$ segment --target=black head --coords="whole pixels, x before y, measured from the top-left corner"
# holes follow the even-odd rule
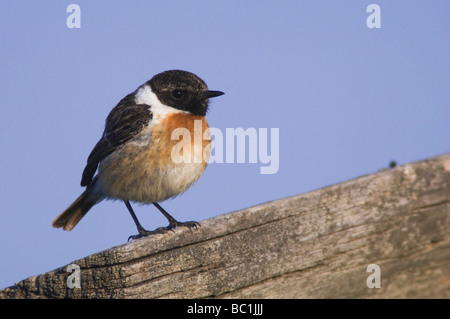
[[[204,81],[194,74],[186,71],[176,70],[169,70],[155,75],[152,79],[147,82],[160,101],[164,104],[184,111],[190,112],[191,114],[205,116],[208,109],[208,103],[209,99],[224,94],[223,92],[217,91],[210,91]]]

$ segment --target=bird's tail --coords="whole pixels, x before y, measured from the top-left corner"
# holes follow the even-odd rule
[[[92,207],[96,204],[100,202],[104,198],[103,194],[95,191],[94,187],[90,187],[92,183],[75,201],[52,222],[52,226],[56,228],[63,228],[63,230],[69,231],[73,229],[77,224]]]

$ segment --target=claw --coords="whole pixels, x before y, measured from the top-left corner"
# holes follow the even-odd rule
[[[201,227],[200,223],[194,221],[180,222],[179,222],[175,220],[170,222],[170,224],[166,227],[161,227],[156,229],[152,231],[148,231],[144,229],[140,230],[139,229],[139,234],[129,236],[128,241],[140,238],[145,237],[156,234],[163,234],[169,231],[173,231],[175,228],[180,227],[187,227],[192,233],[192,228],[198,229],[198,227]]]

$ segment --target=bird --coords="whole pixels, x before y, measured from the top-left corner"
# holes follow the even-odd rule
[[[119,101],[106,118],[103,135],[91,151],[81,178],[81,186],[86,188],[80,196],[51,223],[53,227],[71,231],[92,207],[105,199],[120,200],[124,202],[138,230],[138,234],[130,236],[129,240],[167,231],[184,225],[190,229],[200,226],[196,221],[179,222],[160,206],[160,202],[173,198],[184,192],[198,180],[205,171],[211,151],[211,137],[206,116],[209,106],[209,99],[223,95],[222,91],[209,90],[205,82],[193,73],[181,70],[169,70],[157,74]],[[146,230],[140,223],[130,203],[153,204],[167,219],[170,225],[151,231]],[[195,127],[201,128],[202,139],[192,139],[188,145],[193,147],[182,149],[175,148],[179,141],[171,134],[177,129],[183,129],[189,132],[192,138]],[[174,155],[181,156],[181,150],[186,153],[191,160],[174,160]]]

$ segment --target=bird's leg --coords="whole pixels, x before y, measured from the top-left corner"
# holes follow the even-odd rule
[[[137,227],[138,233],[137,235],[133,235],[128,238],[128,240],[143,237],[149,235],[151,232],[144,229],[138,220],[137,217],[134,212],[129,201],[124,201],[124,202]]]
[[[143,228],[136,216],[129,201],[124,201],[124,202],[132,218],[136,225],[138,231],[138,235],[133,235],[128,238],[128,240],[135,239],[147,236],[153,234],[159,234],[164,233],[177,227],[184,226],[188,227],[189,229],[198,227],[201,225],[197,222],[193,221],[183,222],[179,222],[168,213],[157,203],[153,203],[168,220],[170,224],[166,227],[161,227],[153,231],[149,231]]]
[[[189,229],[193,228],[197,228],[201,225],[199,223],[194,221],[180,222],[178,221],[173,217],[158,204],[159,203],[154,202],[153,205],[168,219],[169,223],[169,225],[165,228],[168,230],[172,230],[177,227],[184,226],[189,228]]]

